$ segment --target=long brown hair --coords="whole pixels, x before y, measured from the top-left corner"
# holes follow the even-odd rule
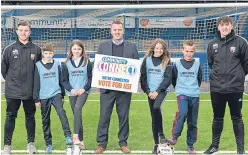
[[[74,45],[77,45],[82,48],[82,52],[81,56],[85,57],[84,58],[84,62],[83,66],[85,66],[88,62],[88,57],[85,52],[85,50],[83,44],[80,40],[73,40],[70,46],[70,48],[69,52],[67,56],[67,58],[65,62],[66,62],[70,59],[72,58],[73,54],[71,50]]]
[[[155,39],[150,46],[149,49],[146,54],[145,57],[152,56],[154,55],[154,51],[155,47],[158,43],[162,45],[163,49],[163,53],[161,57],[162,57],[162,66],[164,70],[165,70],[168,63],[170,59],[169,54],[168,48],[166,42],[162,39],[158,38],[160,39]]]

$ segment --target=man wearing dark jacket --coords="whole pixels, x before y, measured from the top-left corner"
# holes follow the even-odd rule
[[[41,49],[37,45],[33,44],[30,37],[31,31],[31,27],[29,21],[22,21],[18,24],[16,32],[18,37],[16,41],[8,46],[4,49],[2,54],[1,71],[2,75],[5,80],[5,95],[7,104],[6,113],[6,117],[4,131],[4,149],[3,154],[10,154],[11,150],[12,137],[15,126],[15,120],[17,116],[18,111],[22,101],[25,114],[25,123],[27,131],[28,139],[27,137],[28,143],[27,149],[28,153],[33,153],[37,152],[37,151],[34,145],[35,133],[35,105],[32,98],[33,94],[33,83],[34,75],[35,63],[41,59]]]
[[[113,109],[115,103],[116,105],[116,110],[118,115],[119,121],[119,131],[118,135],[120,148],[123,153],[130,153],[130,149],[127,146],[127,142],[129,134],[129,112],[131,100],[131,93],[106,89],[100,89],[100,118],[98,126],[97,134],[97,138],[98,146],[94,154],[102,154],[107,147],[108,141],[108,132],[110,121],[111,116]],[[114,21],[111,25],[111,31],[112,39],[100,43],[97,53],[98,54],[128,58],[135,59],[139,59],[136,45],[130,42],[124,40],[123,36],[124,30],[124,25],[119,21]]]
[[[208,149],[203,153],[208,154],[212,154],[218,151],[219,146],[219,142],[223,128],[223,120],[225,112],[226,105],[227,101],[229,106],[237,147],[237,154],[245,154],[244,147],[244,127],[241,110],[242,108],[242,98],[244,87],[245,76],[248,72],[248,46],[247,41],[243,38],[235,34],[233,27],[233,22],[232,18],[226,16],[224,17],[220,17],[217,22],[219,32],[218,30],[217,36],[214,40],[209,43],[207,52],[208,56],[208,64],[211,69],[210,80],[210,88],[211,98],[214,116],[212,126],[212,143]]]

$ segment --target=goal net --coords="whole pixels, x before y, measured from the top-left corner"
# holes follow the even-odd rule
[[[235,6],[235,3],[231,6],[217,7],[210,7],[203,3],[201,7],[184,7],[184,5],[169,8],[161,6],[161,8],[140,8],[138,4],[136,8],[115,8],[97,9],[87,9],[87,7],[70,9],[64,8],[45,9],[35,8],[38,6],[31,6],[25,9],[10,9],[2,8],[1,11],[2,24],[1,29],[1,45],[3,50],[8,45],[16,40],[15,28],[19,21],[24,20],[30,20],[32,29],[31,37],[33,42],[41,46],[45,43],[50,42],[54,44],[56,52],[55,58],[61,59],[66,57],[66,53],[72,40],[77,39],[82,40],[83,44],[91,59],[94,59],[94,54],[97,49],[100,42],[111,38],[110,30],[110,26],[113,20],[120,20],[124,23],[125,33],[123,39],[136,43],[139,53],[140,58],[144,57],[144,53],[148,50],[150,43],[156,38],[162,38],[167,42],[170,53],[172,59],[182,57],[182,42],[185,40],[193,40],[196,44],[196,50],[195,57],[199,58],[203,69],[203,80],[201,88],[201,92],[209,92],[209,69],[207,63],[207,58],[206,51],[208,43],[214,38],[217,30],[216,22],[219,16],[228,16],[232,17],[235,23],[234,31],[241,36],[248,39],[248,6]]]

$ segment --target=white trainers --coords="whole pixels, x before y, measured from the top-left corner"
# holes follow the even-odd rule
[[[74,145],[73,148],[72,153],[73,151],[72,155],[80,155],[80,150],[81,152],[80,145]]]
[[[2,153],[2,155],[10,155],[11,151],[11,146],[10,145],[6,145],[5,144],[4,149]]]
[[[33,154],[37,153],[37,149],[35,147],[33,142],[30,142],[27,146],[27,153],[32,154]]]
[[[77,145],[80,144],[80,141],[78,137],[76,136],[74,137],[73,138],[73,145]]]
[[[66,155],[73,155],[72,150],[72,146],[68,145],[66,151]]]

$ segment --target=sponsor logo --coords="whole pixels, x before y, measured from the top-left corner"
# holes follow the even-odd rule
[[[32,26],[33,24],[35,27],[40,26],[52,26],[61,27],[65,27],[69,25],[69,24],[68,20],[62,19],[39,19],[35,20],[30,20]],[[21,21],[23,21],[22,19]]]
[[[186,20],[185,18],[183,22],[186,27],[188,27],[192,25],[193,21],[193,19],[191,18],[186,18]]]
[[[141,18],[140,23],[142,27],[146,27],[149,23],[149,19],[142,19]]]

